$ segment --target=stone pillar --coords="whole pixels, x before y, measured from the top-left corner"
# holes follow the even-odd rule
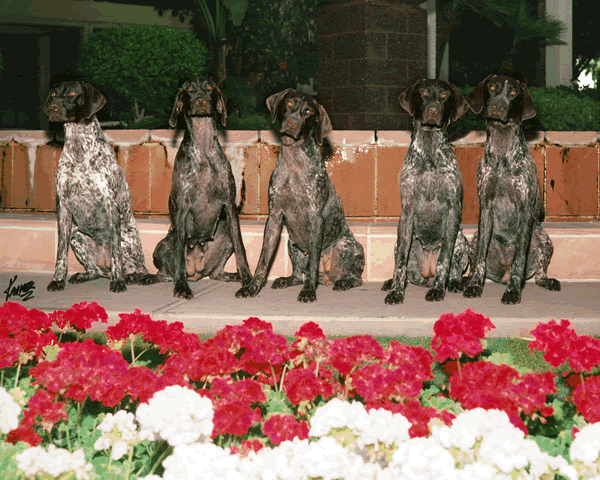
[[[391,130],[408,129],[412,125],[409,117],[400,107],[397,100],[400,92],[414,81],[427,76],[427,13],[416,1],[398,0],[383,0],[376,2],[368,0],[332,0],[322,8],[318,18],[317,41],[319,50],[318,89],[318,98],[329,113],[334,130]]]
[[[555,18],[565,23],[567,29],[562,39],[566,45],[546,46],[546,87],[552,87],[560,85],[570,85],[573,73],[572,63],[573,47],[572,22],[572,0],[546,0],[546,13]]]

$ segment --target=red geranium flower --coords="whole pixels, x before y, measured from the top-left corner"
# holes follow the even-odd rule
[[[38,388],[32,397],[30,397],[21,422],[19,426],[25,428],[30,427],[37,423],[40,424],[45,431],[50,432],[55,424],[62,419],[68,420],[68,416],[66,412],[64,402],[59,402],[55,401],[55,396],[42,388]]]
[[[534,330],[531,331],[531,335],[537,339],[529,343],[530,354],[533,350],[544,351],[544,360],[553,366],[557,367],[565,362],[571,350],[571,346],[577,337],[575,330],[569,327],[570,321],[562,318],[559,325],[554,319],[546,323],[539,323]]]
[[[84,301],[73,305],[66,311],[57,310],[51,313],[49,317],[53,323],[54,323],[62,330],[68,325],[72,328],[81,332],[84,332],[91,327],[93,323],[99,321],[107,324],[108,316],[105,309],[96,302],[88,303]]]
[[[41,437],[35,432],[33,428],[29,427],[20,427],[9,432],[5,441],[12,444],[16,444],[20,441],[27,443],[31,446],[34,447],[42,443]]]
[[[584,380],[583,385],[578,385],[573,392],[573,401],[577,408],[577,412],[581,414],[589,424],[600,422],[600,404],[598,400],[600,397],[600,376],[594,376],[592,377],[586,377]]]
[[[364,364],[371,363],[382,359],[384,355],[383,349],[374,337],[367,335],[359,335],[343,338],[338,338],[334,340],[329,349],[329,361],[333,367],[337,369],[340,374],[345,375],[349,374],[354,368],[358,368]]]
[[[228,400],[230,401],[219,403],[214,406],[214,415],[213,419],[214,425],[213,431],[211,436],[214,438],[218,435],[227,433],[238,436],[245,435],[252,425],[260,423],[261,419],[260,409],[257,407],[253,409],[246,403],[240,400]]]
[[[283,384],[287,397],[291,403],[297,405],[304,401],[311,401],[316,397],[321,394],[325,397],[326,392],[332,391],[330,389],[323,386],[321,381],[312,370],[305,368],[296,368],[289,371],[285,377]]]
[[[302,440],[304,439],[308,439],[309,428],[307,422],[305,421],[298,422],[293,415],[272,414],[262,425],[262,431],[274,445],[278,445],[284,441],[288,440],[292,440],[297,437]]]
[[[457,315],[450,313],[444,314],[434,323],[434,336],[431,341],[431,347],[436,353],[435,359],[442,363],[449,358],[458,359],[463,352],[471,358],[480,353],[483,349],[480,339],[484,338],[488,331],[495,328],[490,319],[468,308],[467,310]]]

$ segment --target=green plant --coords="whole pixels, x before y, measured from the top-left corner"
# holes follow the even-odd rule
[[[170,113],[179,83],[188,77],[205,75],[207,71],[207,49],[192,33],[186,30],[149,26],[118,26],[93,33],[81,47],[79,53],[79,71],[88,80],[107,95],[109,101],[107,107],[115,118],[128,123],[137,122],[149,117],[167,120]]]

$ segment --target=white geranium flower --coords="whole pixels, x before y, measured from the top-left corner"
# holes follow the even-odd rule
[[[354,431],[366,431],[371,423],[365,407],[362,403],[355,401],[351,403],[334,398],[317,409],[310,421],[311,427],[309,433],[309,437],[320,437],[326,435],[334,428],[342,428],[347,427]]]
[[[7,434],[12,430],[18,427],[20,413],[22,409],[18,402],[2,387],[0,387],[0,430],[3,434]]]
[[[398,413],[394,414],[388,410],[381,408],[379,409],[371,409],[368,413],[368,418],[369,422],[365,429],[356,432],[360,438],[360,442],[366,445],[376,444],[379,442],[391,445],[393,442],[396,446],[410,438],[409,431],[411,424],[404,416]]]
[[[34,477],[37,475],[47,474],[55,478],[57,478],[64,473],[73,472],[78,480],[89,480],[89,473],[93,468],[91,464],[86,462],[83,448],[71,453],[65,449],[50,445],[47,451],[40,446],[29,448],[20,453],[15,456],[18,467],[27,477]]]
[[[172,454],[164,460],[162,464],[165,470],[163,476],[163,480],[180,480],[184,479],[189,480],[218,480],[222,479],[233,480],[246,480],[238,469],[240,458],[235,455],[230,455],[228,451],[211,443],[195,443],[191,444],[180,444],[175,447]]]
[[[508,416],[505,412],[498,410],[487,410],[480,408],[466,411],[458,415],[453,421],[451,426],[432,426],[432,438],[435,438],[440,444],[446,448],[455,447],[466,452],[473,448],[477,439],[485,436],[486,433],[494,431],[499,428],[515,428],[510,422]]]
[[[570,456],[573,461],[580,461],[589,466],[594,465],[600,454],[600,423],[594,423],[596,424],[585,425],[576,435],[576,437],[570,447]]]
[[[414,438],[402,443],[393,454],[392,459],[388,467],[399,473],[398,478],[416,480],[426,480],[442,478],[446,480],[454,480],[460,478],[455,467],[455,461],[451,454],[446,450],[436,441],[430,438]]]
[[[172,446],[176,446],[209,439],[213,429],[213,407],[210,399],[201,396],[191,389],[176,385],[167,387],[153,396],[148,402],[139,405],[135,417],[142,427],[156,433]]]
[[[111,448],[111,458],[115,461],[128,454],[133,445],[139,441],[137,427],[134,423],[134,415],[124,410],[120,410],[115,414],[108,413],[104,419],[96,428],[103,432],[102,436],[95,442],[94,447],[97,450],[103,450]]]

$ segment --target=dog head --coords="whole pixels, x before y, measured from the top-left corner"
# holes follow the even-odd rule
[[[308,139],[312,133],[314,125],[316,126],[315,133],[315,138],[318,144],[321,145],[324,137],[332,132],[332,126],[329,117],[324,108],[309,95],[297,91],[293,89],[287,89],[267,98],[266,103],[269,111],[272,115],[274,121],[278,120],[281,122],[280,131],[283,145],[292,145],[300,142],[302,143]]]
[[[467,100],[473,112],[478,114],[484,111],[487,121],[498,122],[505,124],[520,124],[525,120],[536,116],[536,111],[532,96],[524,83],[505,75],[490,75],[475,86],[474,90],[467,95]]]
[[[221,116],[221,124],[225,127],[227,115],[225,98],[218,86],[212,80],[207,78],[194,77],[185,81],[178,91],[175,102],[169,121],[170,126],[173,128],[177,125],[177,118],[182,110],[187,117],[214,117],[217,113]]]
[[[54,86],[47,97],[44,107],[44,111],[48,116],[50,121],[55,122],[84,123],[88,120],[106,104],[106,97],[94,87],[88,83],[80,81],[70,81],[61,83]]]
[[[468,111],[469,105],[465,98],[457,88],[448,82],[430,79],[424,79],[416,82],[400,94],[398,98],[400,106],[410,114],[421,128],[436,130],[447,128],[451,120],[455,121]]]

